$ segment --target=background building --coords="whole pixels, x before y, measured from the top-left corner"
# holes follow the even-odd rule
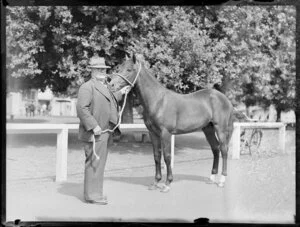
[[[6,105],[6,113],[7,117],[12,118],[19,116],[29,116],[27,117],[34,116],[77,116],[76,111],[76,105],[77,99],[74,98],[56,97],[49,88],[42,92],[36,89],[32,89],[27,91],[21,92],[11,92],[7,94]]]

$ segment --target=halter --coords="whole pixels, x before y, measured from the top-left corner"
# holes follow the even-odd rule
[[[129,81],[127,78],[122,75],[118,73],[113,73],[116,75],[120,77],[125,81],[132,87],[134,87],[135,84],[137,79],[139,76],[141,69],[141,63],[139,63],[139,68],[136,76],[133,82]]]
[[[112,132],[117,128],[118,128],[121,123],[121,120],[124,109],[126,103],[128,92],[127,93],[126,91],[124,100],[123,105],[119,114],[119,119],[117,125],[112,129],[107,129],[102,131],[101,134],[108,132]],[[139,65],[139,69],[135,78],[133,82],[131,82],[126,78],[122,75],[118,73],[115,73],[115,75],[117,75],[127,82],[131,87],[135,87],[134,86],[139,75],[141,70],[141,62]],[[93,153],[95,156],[97,160],[99,160],[99,156],[96,154],[95,149],[95,135],[92,136],[93,149]]]

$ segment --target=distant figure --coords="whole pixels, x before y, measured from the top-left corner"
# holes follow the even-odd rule
[[[39,103],[37,106],[37,115],[40,116],[41,114],[41,105]]]
[[[35,114],[35,106],[33,102],[32,102],[29,107],[30,112],[30,116],[33,116],[34,118]]]
[[[51,116],[51,112],[52,106],[49,104],[46,109],[47,109],[46,112],[47,116]]]
[[[44,104],[42,106],[42,115],[45,116],[47,111],[47,106],[48,105]]]
[[[25,105],[26,117],[30,116],[30,106],[28,102],[26,102]]]

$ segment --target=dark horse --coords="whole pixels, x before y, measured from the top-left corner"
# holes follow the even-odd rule
[[[227,164],[228,146],[233,130],[233,107],[231,103],[224,94],[214,89],[203,89],[190,94],[179,94],[167,89],[156,80],[145,67],[144,64],[134,56],[119,66],[117,76],[112,76],[109,86],[113,90],[118,90],[129,84],[134,87],[133,90],[137,95],[144,109],[143,116],[145,124],[149,131],[152,142],[156,168],[155,181],[149,189],[154,189],[158,187],[158,182],[162,179],[161,168],[161,152],[162,150],[167,170],[167,174],[166,183],[161,191],[167,192],[173,179],[171,165],[171,152],[170,139],[172,134],[181,134],[193,132],[202,129],[212,149],[214,159],[213,161],[212,174],[208,183],[216,183],[223,188],[225,181],[225,176],[227,176]],[[219,156],[221,150],[223,163],[221,176],[219,182],[215,179],[218,172]]]

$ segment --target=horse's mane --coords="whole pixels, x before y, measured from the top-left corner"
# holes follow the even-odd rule
[[[146,64],[147,63],[143,60],[137,59],[138,62],[140,62],[145,71],[147,75],[146,76],[148,77],[155,83],[162,88],[166,89],[167,90],[172,91],[168,89],[161,84],[163,83],[160,83],[155,75],[155,74],[151,68],[146,67],[145,63]]]

